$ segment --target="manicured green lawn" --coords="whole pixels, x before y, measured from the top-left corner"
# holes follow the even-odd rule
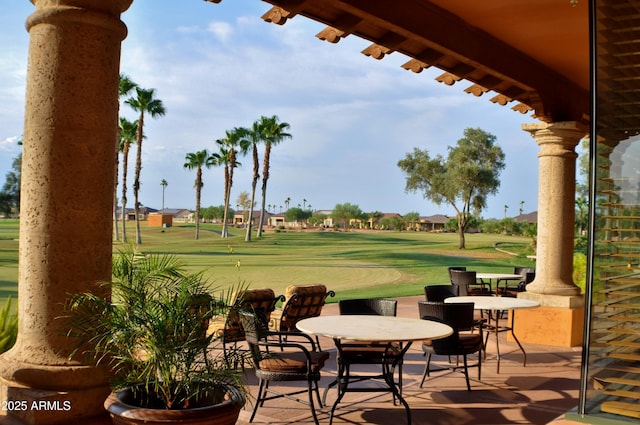
[[[493,244],[497,242],[509,243],[510,250],[523,249],[530,244],[530,239],[500,235],[466,234],[467,250],[458,250],[458,237],[454,234],[442,234],[402,232],[267,231],[262,239],[244,243],[244,229],[230,229],[231,237],[226,239],[220,238],[218,225],[201,225],[199,241],[194,239],[194,225],[183,225],[166,228],[149,227],[142,222],[143,242],[140,249],[145,252],[164,252],[176,254],[193,270],[203,270],[216,288],[227,288],[240,280],[255,288],[269,287],[281,294],[289,284],[323,283],[338,294],[335,299],[362,297],[394,297],[423,294],[423,285],[448,282],[447,267],[451,265],[462,265],[475,270],[488,272],[511,271],[514,265],[534,265],[523,256],[513,258],[494,249]],[[8,295],[17,294],[17,222],[0,221],[0,305]],[[135,240],[135,223],[128,223],[127,233],[130,242]],[[114,251],[125,246],[120,242],[114,242]]]

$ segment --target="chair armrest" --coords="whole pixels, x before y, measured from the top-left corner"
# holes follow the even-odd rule
[[[273,343],[269,342],[270,347],[274,345],[281,347],[290,347],[301,346],[301,344],[310,344],[311,348],[312,349],[308,351],[317,351],[316,344],[311,336],[302,332],[290,332],[276,331],[270,330],[264,334],[268,340],[272,340],[275,337],[278,341],[277,343]],[[288,342],[293,338],[297,338],[303,341],[296,341]]]

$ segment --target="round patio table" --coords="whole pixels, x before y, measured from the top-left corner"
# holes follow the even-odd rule
[[[469,302],[474,303],[474,310],[489,310],[491,313],[487,329],[488,331],[485,340],[485,357],[486,355],[486,347],[490,333],[493,333],[495,337],[497,354],[497,374],[500,370],[500,355],[499,340],[498,336],[499,332],[509,331],[523,354],[523,366],[526,366],[526,352],[514,332],[515,310],[522,309],[526,309],[539,307],[539,303],[535,301],[510,297],[480,296],[461,296],[457,297],[451,297],[444,300],[445,303],[465,303]],[[511,310],[511,323],[506,325],[499,325],[500,313],[505,310]],[[491,317],[495,317],[494,324],[491,324]]]
[[[402,350],[396,358],[390,368],[391,371],[403,358],[413,341],[444,338],[452,334],[453,330],[450,326],[434,321],[388,316],[365,315],[338,316],[322,316],[305,319],[297,323],[297,328],[301,331],[311,335],[328,337],[333,339],[340,354],[341,352],[341,342],[359,342],[377,344],[382,344],[388,348],[392,343],[403,342]],[[397,387],[392,375],[388,373],[383,373],[382,377],[389,389],[369,388],[349,388],[348,370],[345,380],[344,370],[338,368],[337,382],[344,382],[344,385],[338,385],[338,396],[331,409],[329,424],[331,424],[336,407],[346,392],[351,391],[390,391],[402,403],[405,409],[407,418],[407,424],[411,425],[411,412],[408,404]]]

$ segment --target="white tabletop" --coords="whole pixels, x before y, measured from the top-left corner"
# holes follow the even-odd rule
[[[523,276],[518,274],[502,273],[476,273],[476,277],[480,279],[486,279],[509,280],[518,280],[523,279]]]
[[[322,316],[310,318],[299,321],[296,325],[299,330],[308,334],[323,336],[336,339],[345,340],[385,343],[396,341],[412,341],[443,338],[452,334],[452,328],[447,325],[433,321],[409,318],[371,315],[340,315],[336,316]]]
[[[456,297],[451,297],[444,300],[445,303],[457,303],[474,302],[474,309],[479,310],[511,310],[533,308],[539,307],[539,303],[535,301],[510,297],[477,296],[460,296]]]

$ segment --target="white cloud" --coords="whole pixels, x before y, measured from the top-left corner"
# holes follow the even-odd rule
[[[207,28],[207,31],[215,35],[219,40],[224,42],[228,40],[231,36],[233,32],[233,28],[230,23],[224,22],[210,22]]]

